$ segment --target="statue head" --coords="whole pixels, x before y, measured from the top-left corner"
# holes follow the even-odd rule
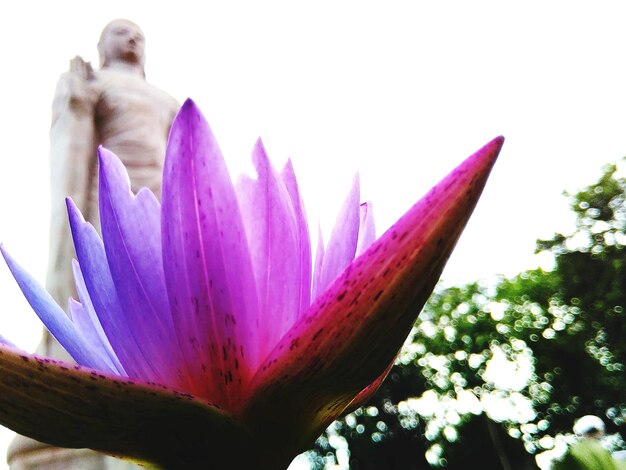
[[[116,19],[107,24],[101,34],[98,46],[100,61],[100,67],[104,68],[117,62],[140,67],[142,73],[144,73],[145,55],[145,39],[142,31],[136,24],[128,20],[122,19]]]

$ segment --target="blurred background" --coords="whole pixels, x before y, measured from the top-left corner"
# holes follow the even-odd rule
[[[21,264],[43,282],[46,269],[50,197],[48,151],[50,108],[56,82],[76,54],[98,66],[96,45],[102,28],[113,18],[128,18],[144,29],[147,45],[147,80],[181,101],[192,96],[208,118],[233,174],[250,170],[249,153],[259,135],[277,166],[291,158],[299,176],[313,232],[318,222],[327,235],[355,172],[360,174],[363,199],[373,201],[379,235],[454,166],[497,134],[508,139],[485,193],[443,276],[442,284],[421,316],[394,371],[371,405],[332,425],[311,452],[293,464],[294,468],[378,469],[465,468],[536,468],[566,449],[574,419],[592,412],[607,422],[608,447],[620,449],[624,415],[624,242],[624,172],[621,157],[626,154],[626,50],[625,5],[615,0],[596,5],[577,1],[477,2],[298,2],[276,1],[190,2],[49,2],[28,0],[0,5],[0,56],[3,62],[0,95],[0,241]],[[31,352],[37,345],[42,329],[4,265],[0,265],[0,334]],[[12,433],[2,430],[2,446],[8,445]]]

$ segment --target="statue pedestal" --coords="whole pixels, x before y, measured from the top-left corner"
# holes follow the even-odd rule
[[[19,435],[12,442],[8,449],[7,459],[10,470],[134,470],[142,468],[134,464],[95,452],[89,449],[68,449],[56,448]]]

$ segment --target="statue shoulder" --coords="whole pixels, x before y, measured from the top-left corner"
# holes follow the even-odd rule
[[[155,101],[159,103],[159,107],[167,112],[170,121],[173,119],[180,109],[181,105],[174,97],[160,88],[147,82],[150,89],[150,94],[157,100]]]
[[[172,115],[172,120],[179,111],[181,107],[180,103],[175,98],[170,95],[166,93],[169,103],[169,108]]]
[[[178,101],[171,95],[155,85],[149,84],[152,89],[154,94],[158,96],[160,101],[164,104],[169,108],[176,111],[176,112],[180,109],[180,105]]]

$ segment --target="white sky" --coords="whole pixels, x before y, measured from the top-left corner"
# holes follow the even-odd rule
[[[77,53],[97,66],[96,44],[102,27],[113,18],[124,17],[139,23],[147,37],[147,79],[182,102],[189,95],[202,107],[233,170],[246,167],[253,141],[261,135],[272,158],[280,165],[291,156],[300,179],[313,228],[319,218],[326,233],[356,171],[360,171],[363,197],[373,201],[379,233],[390,226],[421,194],[463,159],[498,134],[508,139],[478,208],[443,276],[448,284],[515,272],[535,266],[534,240],[568,228],[572,221],[561,193],[590,183],[600,174],[602,165],[616,160],[626,153],[626,29],[622,23],[626,9],[620,2],[543,1],[508,2],[346,1],[191,2],[49,1],[4,2],[0,8],[0,55],[2,62],[0,129],[0,239],[17,260],[43,281],[47,257],[48,197],[48,134],[50,106],[57,77],[67,69],[69,60]],[[4,265],[0,265],[0,333],[31,350],[39,338],[39,327]]]

